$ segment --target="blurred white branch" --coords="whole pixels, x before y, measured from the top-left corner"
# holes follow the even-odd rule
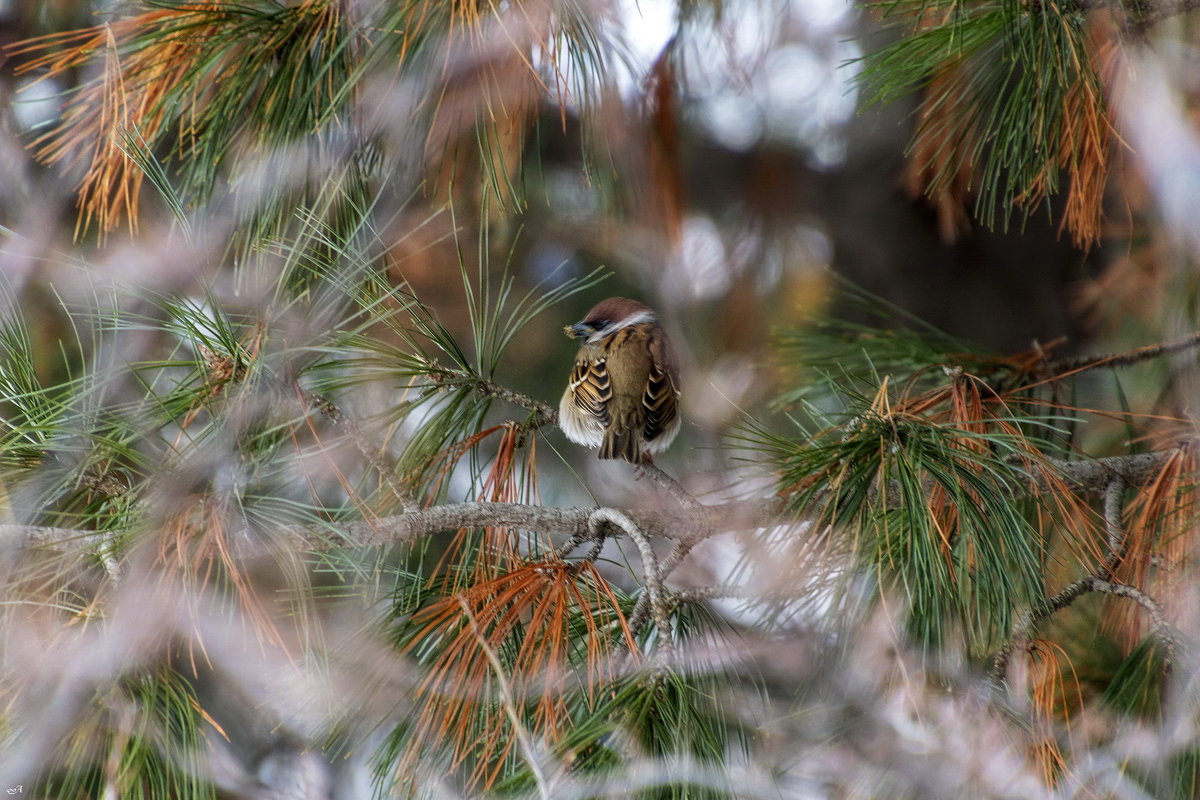
[[[378,546],[413,541],[441,532],[467,528],[504,527],[570,537],[575,545],[596,538],[591,523],[597,509],[580,507],[566,508],[530,504],[487,502],[468,502],[439,505],[391,516],[315,527],[287,526],[278,529],[302,546],[319,550],[337,546]],[[710,505],[699,504],[688,509],[648,508],[613,509],[633,522],[646,536],[691,544],[724,531],[747,530],[779,524],[786,507],[783,498],[763,498]],[[1096,459],[1064,461],[1047,458],[1045,467],[1030,469],[1025,479],[1026,489],[1032,493],[1051,491],[1060,481],[1078,492],[1104,492],[1116,477],[1132,488],[1144,485],[1155,476],[1164,459],[1176,450],[1164,450]],[[86,530],[18,524],[0,524],[0,548],[48,547],[60,550],[89,547],[109,534]],[[681,556],[668,556],[662,566],[675,565]]]

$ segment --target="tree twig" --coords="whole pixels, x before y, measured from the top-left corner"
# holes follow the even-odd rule
[[[410,510],[394,516],[314,526],[283,526],[264,533],[294,537],[304,546],[319,550],[334,547],[373,547],[413,541],[444,531],[470,527],[504,527],[579,538],[576,545],[593,539],[587,523],[595,508],[569,508],[524,504],[467,502]],[[699,534],[693,524],[707,531],[745,530],[777,524],[786,502],[779,497],[699,506],[689,524],[681,526],[679,512],[670,508],[619,508],[648,536],[692,543],[712,533]],[[1093,461],[1049,462],[1049,466],[1075,491],[1102,491],[1117,474],[1132,488],[1144,484],[1156,474],[1158,466],[1174,449],[1151,453],[1112,457]],[[112,534],[88,530],[17,524],[0,524],[0,549],[40,547],[62,550],[93,546],[95,540]],[[1049,490],[1054,486],[1036,472],[1029,477],[1028,489],[1040,491]],[[660,566],[671,567],[674,559],[669,555]]]
[[[1049,375],[1058,377],[1070,374],[1074,374],[1100,367],[1113,367],[1126,366],[1194,348],[1200,347],[1200,333],[1196,333],[1170,342],[1151,345],[1120,353],[1101,355],[1091,355],[1062,358],[1051,361],[1043,366],[1042,371]]]
[[[632,539],[637,547],[643,564],[644,582],[644,592],[638,603],[645,597],[658,634],[658,646],[659,664],[669,657],[672,644],[672,635],[665,602],[665,590],[663,586],[658,560],[650,540],[629,517],[614,509],[600,508],[593,513],[589,520],[589,528],[599,535],[603,524],[608,523],[616,526]],[[630,629],[635,635],[640,624],[635,627],[631,620]]]
[[[522,424],[528,429],[536,429],[548,425],[558,425],[558,410],[543,402],[490,380],[478,376],[463,370],[457,370],[441,366],[432,366],[429,373],[431,379],[442,391],[465,386],[472,388],[478,394],[497,398],[532,412],[532,418]]]
[[[670,574],[683,560],[697,544],[712,535],[715,531],[711,528],[702,527],[694,530],[683,538],[676,540],[671,552],[662,561],[659,565],[656,574],[658,582],[662,584]],[[650,598],[646,593],[639,597],[630,615],[629,622],[630,629],[635,635],[645,622],[648,614],[654,610]]]
[[[576,548],[590,539],[592,535],[590,531],[581,531],[573,534],[564,542],[554,550],[552,560],[559,561],[565,561],[568,555]]]
[[[1096,577],[1103,580],[1111,578],[1116,569],[1126,557],[1128,549],[1128,542],[1121,518],[1124,507],[1124,492],[1127,485],[1121,476],[1115,475],[1104,492],[1103,515],[1109,552],[1105,562],[1095,573]]]
[[[332,422],[334,426],[347,435],[371,467],[377,471],[406,511],[418,507],[415,496],[400,477],[393,464],[385,460],[379,451],[362,432],[357,423],[330,400],[314,392],[305,389],[296,384],[295,388],[304,403],[309,407],[316,410]]]
[[[989,680],[995,688],[1002,686],[1006,677],[1008,664],[1014,651],[1024,646],[1033,627],[1043,620],[1068,607],[1084,594],[1093,592],[1131,599],[1147,611],[1151,618],[1152,633],[1167,650],[1168,659],[1173,658],[1183,638],[1169,621],[1160,603],[1145,591],[1134,586],[1116,581],[1101,579],[1094,574],[1085,576],[1071,583],[1038,608],[1028,613],[1019,626],[1021,632],[1009,640],[995,655],[988,673]]]
[[[655,463],[648,458],[637,467],[645,474],[649,476],[661,487],[665,489],[678,503],[686,509],[693,511],[703,508],[702,504],[682,486],[680,482],[668,473],[663,470]]]
[[[1008,666],[1014,651],[1025,646],[1031,632],[1039,623],[1071,605],[1083,594],[1091,592],[1102,593],[1130,599],[1142,606],[1150,614],[1153,634],[1166,647],[1169,658],[1173,655],[1180,641],[1180,637],[1168,620],[1159,603],[1144,590],[1112,579],[1115,571],[1127,554],[1128,542],[1121,520],[1126,482],[1120,474],[1114,474],[1105,489],[1103,508],[1106,536],[1109,552],[1103,562],[1090,574],[1076,580],[1042,603],[1026,612],[1016,626],[1015,632],[994,656],[988,672],[989,681],[995,687],[1002,686],[1006,678]]]

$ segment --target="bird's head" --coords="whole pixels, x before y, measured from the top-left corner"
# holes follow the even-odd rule
[[[580,322],[565,326],[564,332],[568,337],[584,339],[589,342],[595,342],[622,328],[636,324],[656,321],[656,315],[650,308],[639,302],[624,297],[613,297],[602,301],[592,308]]]

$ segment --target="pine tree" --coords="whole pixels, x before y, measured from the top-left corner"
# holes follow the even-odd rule
[[[51,254],[48,280],[0,283],[0,503],[2,652],[0,773],[16,792],[42,797],[874,797],[1195,796],[1200,789],[1193,641],[1197,474],[1194,279],[1184,270],[1167,279],[1158,312],[1181,319],[1156,342],[1100,354],[1058,353],[1053,343],[1005,354],[942,331],[848,281],[820,273],[817,302],[785,308],[757,379],[772,386],[723,419],[710,410],[722,388],[685,381],[685,433],[660,463],[601,465],[555,430],[571,345],[557,333],[600,296],[674,285],[688,227],[687,48],[731,25],[732,5],[678,3],[674,34],[632,89],[622,85],[624,16],[609,4],[558,0],[350,3],[338,0],[138,1],[95,26],[33,38],[8,47],[19,74],[72,83],[56,122],[29,143],[54,176],[78,177],[73,243]],[[1138,205],[1130,141],[1145,130],[1120,118],[1148,107],[1125,73],[1152,64],[1140,43],[1190,10],[1188,4],[898,0],[865,9],[890,36],[858,65],[868,104],[917,99],[908,175],[949,239],[967,222],[1002,227],[1050,213],[1079,248],[1104,247],[1106,198],[1120,193],[1145,236],[1103,277],[1107,302],[1138,300],[1120,280],[1163,241],[1191,264],[1190,239],[1153,181],[1163,161],[1143,156],[1151,197]],[[769,272],[756,261],[727,290],[747,327],[772,304],[748,288]],[[679,313],[667,316],[690,358],[723,332]],[[589,253],[624,249],[663,266],[656,273],[592,267]],[[8,250],[34,252],[34,227],[1,228]],[[764,265],[776,230],[767,209],[754,247]],[[564,241],[576,255],[540,268]]]

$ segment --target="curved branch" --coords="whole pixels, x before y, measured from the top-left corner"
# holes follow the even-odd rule
[[[669,654],[671,645],[671,632],[667,609],[664,600],[665,590],[663,586],[658,560],[651,543],[642,531],[624,514],[613,509],[599,508],[594,512],[589,520],[589,528],[599,536],[605,523],[615,525],[634,541],[638,549],[643,565],[645,590],[638,603],[642,606],[642,598],[646,598],[658,633],[658,649],[661,654]],[[637,628],[630,622],[630,630],[636,633]]]
[[[1094,575],[1088,575],[1073,582],[1048,600],[1040,607],[1029,612],[1019,624],[1019,633],[1011,638],[996,654],[988,671],[989,681],[996,687],[1001,686],[1006,678],[1008,664],[1014,651],[1025,645],[1031,631],[1038,623],[1073,604],[1083,594],[1093,592],[1131,599],[1146,610],[1151,618],[1151,633],[1166,647],[1168,660],[1174,655],[1183,638],[1167,618],[1160,603],[1145,591],[1134,586],[1116,581],[1103,579]]]
[[[1025,613],[1010,638],[997,652],[988,671],[989,682],[997,688],[1004,682],[1012,653],[1020,647],[1024,647],[1033,629],[1042,621],[1073,604],[1083,594],[1093,592],[1128,598],[1142,606],[1151,616],[1152,632],[1166,647],[1169,658],[1173,655],[1181,638],[1168,620],[1159,603],[1144,590],[1113,580],[1114,572],[1128,553],[1128,541],[1121,519],[1124,507],[1124,494],[1127,484],[1125,478],[1119,473],[1113,472],[1104,491],[1103,514],[1109,552],[1103,562],[1091,573],[1071,583],[1049,599]]]
[[[1126,487],[1124,479],[1118,475],[1112,478],[1104,493],[1103,514],[1109,553],[1104,563],[1095,573],[1096,578],[1108,580],[1127,555],[1129,544],[1122,521],[1124,506],[1124,491]]]

